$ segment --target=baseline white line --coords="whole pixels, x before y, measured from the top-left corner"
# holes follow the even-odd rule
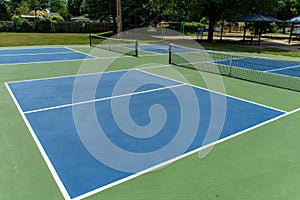
[[[210,92],[217,94],[223,95],[227,97],[228,97],[242,101],[256,105],[267,108],[279,111],[285,113],[287,113],[288,112],[277,108],[276,108],[262,104],[248,100],[237,97],[230,95],[215,91],[205,88],[195,85],[194,85],[190,83],[187,83],[186,84],[191,86],[197,88]],[[186,82],[184,82],[167,77],[166,77],[159,75],[146,71],[140,70],[141,69],[137,69],[135,70],[140,71],[149,74],[159,77],[160,77],[174,81],[180,83],[184,83]]]
[[[265,72],[272,72],[279,71],[287,69],[291,69],[300,67],[300,65],[294,65],[296,66],[291,66],[287,67],[274,69],[262,71]]]
[[[56,106],[45,108],[34,110],[24,112],[24,114],[27,114],[39,112],[50,110],[67,107],[79,105],[96,102],[103,101],[111,99],[119,98],[129,96],[141,94],[153,92],[167,89],[184,86],[184,85],[188,85],[185,83],[181,83],[183,84],[174,85],[165,87],[157,88],[149,90],[145,90],[143,91],[130,93],[113,96],[105,97],[103,98],[90,100],[79,102],[67,104]]]
[[[46,153],[44,149],[34,131],[30,123],[27,119],[16,98],[10,88],[8,84],[8,83],[5,82],[5,85],[18,110],[22,117],[28,129],[38,148],[52,175],[62,194],[64,198],[68,200],[71,199],[71,198],[64,185],[58,175],[56,171]]]

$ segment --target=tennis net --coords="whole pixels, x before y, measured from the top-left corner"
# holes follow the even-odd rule
[[[91,34],[90,35],[90,46],[115,52],[127,55],[138,57],[138,42],[137,40],[123,39],[117,38],[107,37]]]
[[[296,91],[300,91],[300,67],[299,62],[295,62],[295,67],[279,67],[278,70],[274,68],[274,64],[279,66],[283,66],[289,61],[281,61],[269,59],[255,58],[236,56],[212,51],[208,51],[201,49],[195,49],[177,45],[173,44],[169,44],[169,64],[201,71],[218,74],[230,77],[249,81],[281,88],[288,89]],[[279,73],[275,72],[285,68],[290,70],[289,74]],[[294,65],[291,61],[288,65]]]

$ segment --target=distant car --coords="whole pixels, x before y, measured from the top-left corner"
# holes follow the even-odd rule
[[[169,24],[166,22],[160,22],[155,26],[158,28],[164,28],[169,27]]]

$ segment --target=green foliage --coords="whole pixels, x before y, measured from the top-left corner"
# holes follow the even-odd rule
[[[37,18],[35,24],[34,23],[35,29],[38,32],[55,32],[55,22],[50,18]]]
[[[12,18],[13,23],[7,24],[4,27],[3,24],[0,28],[0,31],[5,31],[3,30],[18,32],[55,32],[55,24],[56,22],[51,19],[52,18],[44,17],[36,17],[34,21],[30,22],[28,20],[20,18],[20,16],[16,15],[15,14]]]
[[[0,0],[0,20],[7,20],[9,19],[7,9],[6,1],[4,0]]]
[[[58,13],[65,19],[66,19],[69,13],[68,12],[68,7],[66,1],[62,0],[49,0],[50,8],[50,12],[54,12]]]
[[[88,14],[88,15],[91,19],[100,20],[107,20],[111,17],[113,17],[114,20],[116,15],[116,10],[115,1],[107,0],[85,0],[84,5],[86,6],[85,9],[87,10]]]
[[[296,16],[299,16],[300,14],[300,1],[298,0],[279,0],[278,3],[278,7],[276,12],[276,16],[281,19],[285,20],[290,19]]]
[[[31,9],[30,10],[29,3],[25,1],[22,1],[19,6],[19,7],[16,8],[15,13],[15,14],[20,15],[28,15]]]
[[[68,0],[67,5],[69,14],[71,14],[73,16],[81,16],[79,15],[84,14],[81,9],[81,5],[83,4],[83,0]]]
[[[146,1],[142,0],[133,0],[131,1],[123,1],[122,6],[122,11],[123,25],[124,29],[132,28],[136,28],[144,25],[148,22],[149,24],[149,21],[148,10],[145,8],[144,3]]]

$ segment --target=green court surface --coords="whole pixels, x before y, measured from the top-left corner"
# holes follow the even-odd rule
[[[132,199],[155,200],[232,200],[236,199],[251,200],[264,200],[268,199],[277,200],[287,199],[292,200],[300,199],[300,192],[299,188],[300,182],[300,148],[299,144],[300,138],[300,92],[287,90],[226,77],[222,77],[226,92],[229,95],[279,109],[287,112],[286,116],[251,130],[243,134],[216,145],[206,157],[201,158],[201,152],[190,155],[171,164],[120,184],[95,194],[85,199],[134,200]],[[87,46],[69,46],[75,50],[91,54],[100,58],[87,61],[74,61],[39,63],[12,65],[0,65],[0,159],[0,200],[16,200],[20,199],[42,200],[64,199],[21,116],[6,87],[5,82],[65,76],[81,73],[92,73],[104,71],[103,66],[109,65],[109,70],[129,69],[135,67],[142,68],[153,73],[167,77],[174,78],[169,71],[167,55],[157,55],[145,54],[138,58],[127,56],[114,59],[117,54],[100,50],[93,50]],[[198,72],[194,70],[171,66],[186,77],[191,84],[206,87]],[[79,67],[84,63],[84,69]],[[211,73],[206,76],[216,76]]]

